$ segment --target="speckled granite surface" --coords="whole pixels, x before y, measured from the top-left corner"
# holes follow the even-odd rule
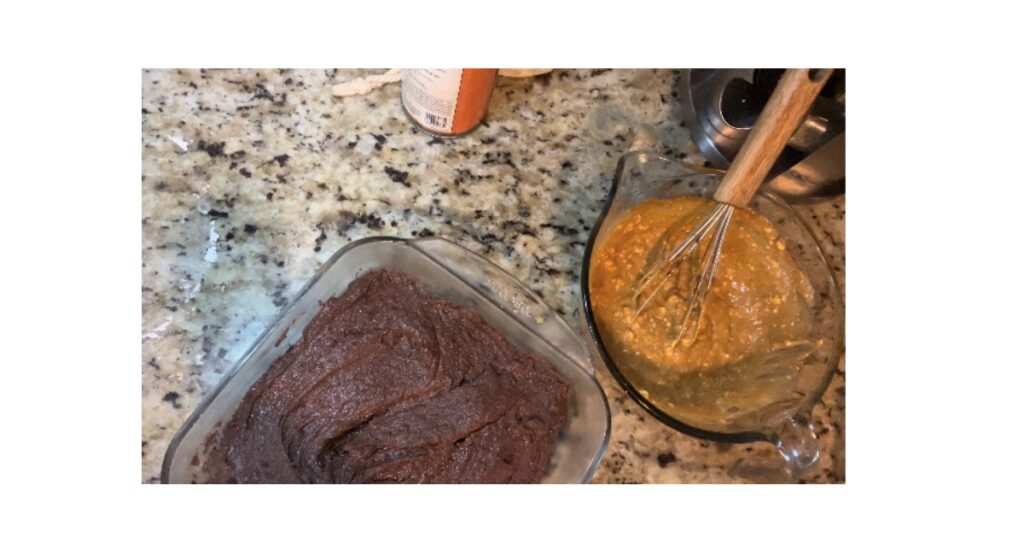
[[[353,240],[374,235],[442,235],[486,257],[524,281],[575,324],[580,263],[591,224],[596,220],[619,156],[630,147],[646,146],[697,164],[703,161],[689,137],[673,92],[676,72],[644,70],[560,70],[536,79],[499,79],[486,124],[463,139],[439,140],[415,131],[400,109],[398,84],[363,97],[331,98],[330,85],[375,71],[295,70],[154,70],[142,72],[142,426],[142,482],[156,482],[168,442],[188,415],[280,310],[334,251]],[[778,458],[769,444],[729,445],[700,441],[670,430],[645,414],[608,377],[600,377],[613,412],[610,446],[594,482],[742,482],[772,480],[758,470]],[[822,437],[823,462],[805,479],[810,482],[845,482],[845,378],[844,363],[812,417]],[[826,253],[845,289],[845,199],[799,208],[825,243]]]

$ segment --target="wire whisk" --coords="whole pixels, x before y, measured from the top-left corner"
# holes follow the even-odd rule
[[[700,250],[702,244],[710,237],[710,241],[701,253],[686,301],[686,309],[671,346],[692,344],[700,333],[707,298],[712,286],[731,218],[736,209],[746,207],[803,119],[831,74],[832,69],[788,69],[781,78],[764,109],[728,171],[714,194],[715,206],[684,239],[650,270],[646,271],[640,280],[633,298],[638,316],[649,307],[672,277]]]

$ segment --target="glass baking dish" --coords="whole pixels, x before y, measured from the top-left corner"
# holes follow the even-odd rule
[[[164,459],[161,476],[162,483],[202,483],[206,481],[202,471],[208,438],[228,422],[247,391],[265,373],[269,366],[300,338],[305,327],[317,313],[325,300],[343,293],[354,279],[373,269],[388,268],[410,274],[437,296],[472,308],[522,350],[548,361],[571,388],[569,416],[542,483],[586,483],[591,479],[607,446],[610,427],[610,413],[604,392],[595,378],[587,349],[566,322],[532,292],[506,272],[470,251],[442,238],[404,239],[389,237],[374,237],[353,242],[333,255],[274,322],[191,415],[172,439]]]

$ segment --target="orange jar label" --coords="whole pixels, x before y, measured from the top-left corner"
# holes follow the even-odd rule
[[[484,117],[494,85],[497,69],[404,69],[402,73],[402,101],[404,109],[413,121],[423,129],[444,136],[452,136],[466,133],[478,125]]]

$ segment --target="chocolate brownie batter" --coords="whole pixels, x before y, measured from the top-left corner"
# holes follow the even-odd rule
[[[513,483],[536,482],[543,476],[560,433],[567,421],[569,388],[544,361],[522,353],[471,309],[432,296],[408,275],[380,269],[356,279],[342,296],[328,300],[304,331],[302,338],[274,363],[249,392],[211,450],[205,468],[213,482],[268,483]]]

